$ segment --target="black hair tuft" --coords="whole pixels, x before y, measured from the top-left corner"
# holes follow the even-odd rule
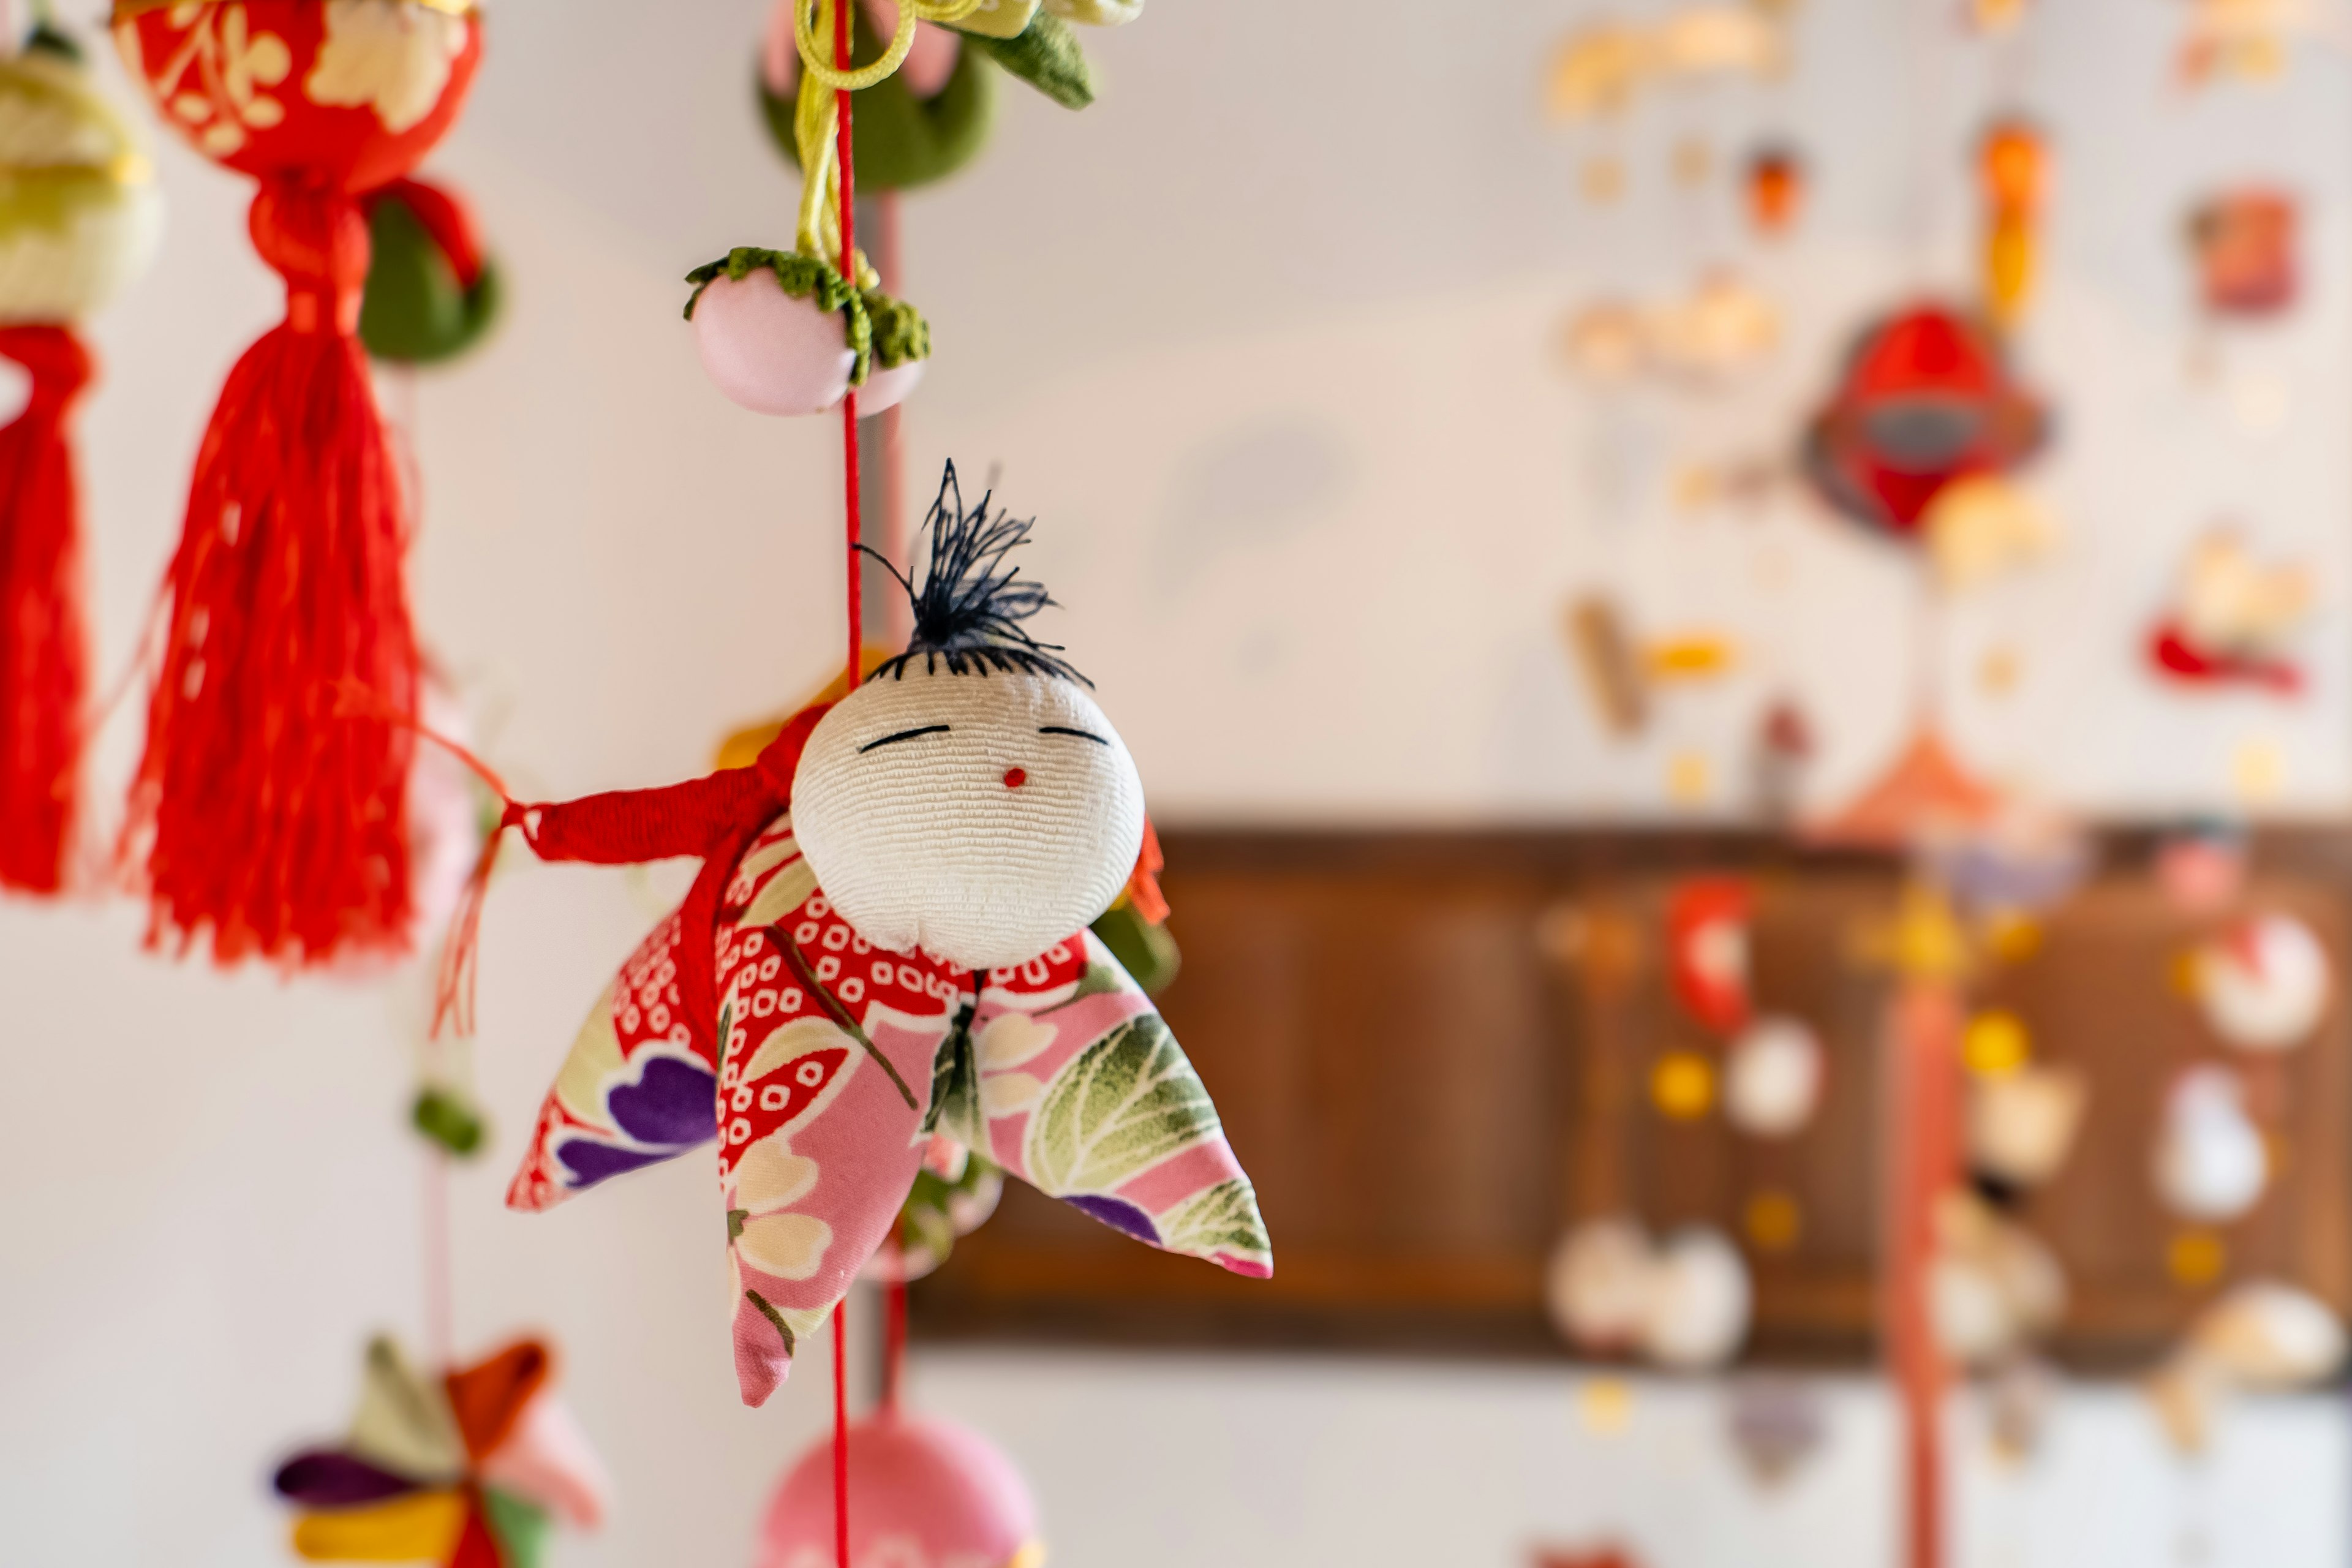
[[[1026,672],[1056,676],[1091,686],[1090,681],[1058,656],[1061,646],[1041,643],[1021,625],[1054,602],[1039,583],[1020,581],[1018,569],[1006,563],[1007,555],[1028,539],[1034,520],[1013,520],[1001,509],[990,516],[991,491],[968,511],[963,507],[956,471],[950,461],[925,525],[930,535],[929,563],[920,589],[879,552],[861,544],[858,548],[883,564],[908,595],[915,630],[905,652],[880,664],[867,679],[899,678],[919,656],[929,671],[943,661],[950,673]]]

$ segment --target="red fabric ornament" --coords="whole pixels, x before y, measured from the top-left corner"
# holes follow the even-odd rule
[[[74,332],[62,325],[0,326],[0,355],[23,367],[32,378],[28,401],[18,417],[0,431],[0,693],[6,697],[0,727],[0,883],[26,891],[54,892],[59,888],[78,801],[81,718],[89,655],[79,585],[81,569],[76,476],[69,438],[73,405],[93,374],[92,358]]]
[[[248,350],[231,373],[199,452],[181,545],[168,573],[172,616],[124,837],[125,858],[142,861],[154,938],[191,942],[208,931],[218,962],[257,956],[308,964],[405,947],[411,913],[404,802],[418,708],[418,656],[403,581],[409,510],[355,332],[370,247],[359,195],[413,169],[454,121],[479,63],[480,26],[467,0],[204,0],[174,5],[118,0],[114,33],[125,61],[165,117],[204,154],[259,182],[249,221],[256,249],[288,282],[288,319]]]
[[[1867,329],[1850,358],[1839,388],[1808,433],[1804,468],[1828,503],[1859,521],[1904,537],[1914,536],[1931,500],[1952,480],[1974,474],[2006,472],[2034,454],[2047,437],[2047,418],[2037,402],[2011,381],[1998,347],[1975,322],[1944,307],[1929,305],[1907,309]]]
[[[1728,878],[1692,878],[1678,884],[1670,894],[1666,917],[1669,981],[1675,998],[1692,1017],[1718,1035],[1729,1036],[1745,1027],[1751,1015],[1749,935],[1753,900],[1747,882]]]

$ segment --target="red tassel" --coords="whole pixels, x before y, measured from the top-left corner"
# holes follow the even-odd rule
[[[257,250],[288,280],[288,320],[250,348],[231,373],[200,451],[182,540],[167,578],[172,610],[163,667],[151,700],[147,747],[133,787],[123,844],[125,859],[142,859],[152,908],[151,941],[190,944],[208,931],[220,963],[255,957],[316,965],[352,953],[403,950],[411,913],[404,805],[418,706],[418,658],[403,584],[406,507],[355,331],[370,252],[360,207],[341,194],[267,181],[253,203],[249,226]]]
[[[73,332],[61,325],[0,327],[0,353],[31,374],[30,398],[21,415],[0,431],[0,884],[29,892],[54,893],[59,889],[76,815],[88,651],[81,602],[78,489],[69,439],[72,405],[93,374],[92,358]]]

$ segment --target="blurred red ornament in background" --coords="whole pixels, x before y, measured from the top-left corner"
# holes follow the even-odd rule
[[[311,964],[405,948],[412,919],[405,796],[419,708],[418,655],[404,584],[411,506],[378,412],[357,331],[371,251],[360,195],[409,172],[448,129],[465,100],[480,57],[480,27],[469,0],[389,0],[361,5],[299,0],[117,0],[114,31],[121,55],[163,119],[206,157],[258,181],[248,226],[257,251],[287,280],[287,320],[254,344],[232,370],[199,452],[180,545],[169,571],[170,620],[122,841],[151,898],[151,938],[186,946],[209,934],[215,958]]]
[[[2293,197],[2272,188],[2244,187],[2218,194],[2195,206],[2187,229],[2198,268],[2201,297],[2207,310],[2216,314],[2258,316],[2281,312],[2294,304],[2299,289],[2297,260],[2298,206]]]
[[[1989,332],[1961,313],[1935,304],[1908,308],[1867,328],[1852,352],[1836,392],[1809,429],[1802,466],[1823,499],[1841,512],[1891,533],[1913,537],[1929,503],[1951,481],[1969,475],[2007,472],[2034,454],[2046,439],[2048,420],[2040,404],[2011,381],[2002,355]]]

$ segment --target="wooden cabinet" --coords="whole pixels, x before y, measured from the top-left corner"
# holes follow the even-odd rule
[[[1754,1354],[1761,1360],[1853,1360],[1870,1352],[1879,1232],[1881,1015],[1888,980],[1870,948],[1895,908],[1895,871],[1865,858],[1806,858],[1741,837],[1170,833],[1166,880],[1185,967],[1162,1005],[1218,1102],[1234,1147],[1256,1183],[1276,1247],[1276,1278],[1261,1283],[1153,1252],[1016,1185],[992,1221],[914,1292],[915,1326],[925,1336],[1088,1336],[1146,1342],[1321,1344],[1563,1355],[1540,1307],[1543,1263],[1563,1227],[1578,1216],[1632,1211],[1655,1226],[1713,1223],[1742,1243],[1759,1287]],[[2258,1271],[2289,1279],[2352,1312],[2352,1033],[2339,995],[2312,1044],[2267,1059],[2225,1049],[2177,980],[2181,956],[2221,922],[2174,910],[2136,866],[2145,846],[2117,843],[2099,878],[1972,985],[1973,1003],[2016,1012],[2042,1059],[2079,1063],[2094,1085],[2084,1131],[2064,1172],[2018,1211],[2066,1264],[2074,1296],[2059,1352],[2080,1364],[2123,1364],[2153,1354],[2219,1283]],[[1663,906],[1677,877],[1734,870],[1754,888],[1751,952],[1758,1005],[1811,1023],[1830,1057],[1825,1100],[1807,1131],[1785,1142],[1744,1138],[1715,1114],[1677,1121],[1658,1111],[1649,1088],[1659,1058],[1681,1050],[1719,1061],[1724,1046],[1673,1000],[1662,965]],[[2201,1060],[2239,1069],[2279,1159],[2271,1192],[2245,1221],[2201,1233],[2162,1210],[2148,1173],[2162,1098],[2180,1069]],[[2278,856],[2305,869],[2256,882],[2247,904],[2303,917],[2342,966],[2352,930],[2333,842],[2300,840]],[[2214,1284],[2183,1285],[2177,1249],[2192,1243],[2227,1264]],[[1759,1203],[1796,1226],[1756,1225]]]

